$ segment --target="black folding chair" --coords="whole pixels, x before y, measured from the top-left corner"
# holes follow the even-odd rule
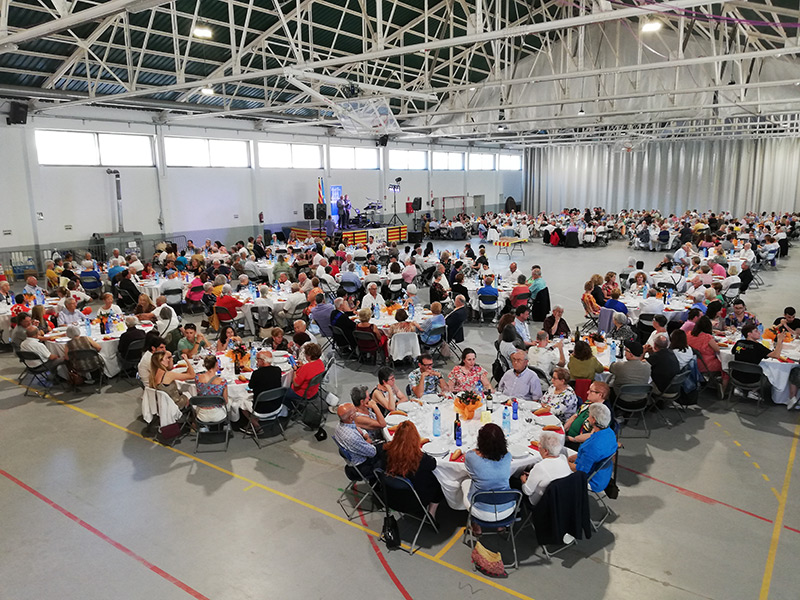
[[[45,389],[51,386],[47,376],[50,372],[48,365],[36,353],[25,351],[17,351],[16,355],[25,368],[16,381],[22,385],[26,377],[30,377],[30,385],[37,384]],[[26,386],[24,396],[27,396],[31,386]],[[41,364],[36,365],[37,362]]]
[[[337,502],[343,510],[348,519],[351,520],[358,515],[362,505],[369,498],[372,504],[372,510],[366,512],[374,512],[375,508],[375,501],[379,502],[381,509],[384,507],[377,489],[376,490],[377,476],[373,473],[367,473],[360,469],[358,465],[354,464],[351,453],[334,440],[337,446],[340,455],[344,460],[346,464],[345,473],[349,481],[348,485],[344,488]],[[356,504],[351,506],[350,511],[345,505],[349,495],[353,500],[357,500]],[[365,484],[368,488],[368,491],[361,492],[356,486],[361,483]]]
[[[382,495],[382,500],[388,515],[393,511],[400,513],[401,517],[408,517],[420,521],[408,553],[414,554],[418,548],[415,549],[418,539],[423,527],[428,524],[438,533],[438,525],[423,504],[412,483],[405,477],[387,475],[382,469],[374,469],[379,482]]]
[[[496,490],[478,492],[472,497],[471,505],[479,503],[491,507],[486,512],[494,512],[495,520],[483,520],[474,516],[471,507],[468,511],[468,517],[464,535],[473,550],[476,540],[485,535],[497,534],[502,535],[507,534],[512,546],[514,561],[503,565],[508,568],[519,568],[515,539],[516,533],[513,527],[522,520],[519,516],[520,505],[523,494],[518,490]],[[508,509],[500,511],[500,507],[514,502],[513,510],[505,516],[501,517]],[[473,524],[480,527],[481,533],[476,535],[473,530]]]
[[[427,343],[422,340],[422,334],[420,334],[420,343],[423,353],[426,352],[430,354],[434,360],[436,355],[437,355],[447,362],[447,358],[442,355],[441,351],[443,347],[447,342],[446,339],[447,329],[445,325],[433,328],[425,336],[429,338],[439,336],[439,340],[437,342]]]
[[[359,364],[366,364],[371,363],[377,365],[379,356],[382,363],[385,363],[385,355],[379,340],[374,332],[355,329],[353,334],[357,347],[357,356]]]
[[[634,437],[650,437],[650,431],[647,424],[645,413],[651,405],[651,384],[646,384],[640,385],[636,384],[622,385],[614,403],[614,412],[619,412],[630,416],[638,414],[643,422],[646,434],[643,436],[631,436]],[[620,439],[622,436],[622,428],[620,428]]]
[[[101,391],[105,374],[105,362],[99,352],[93,348],[70,350],[68,357],[69,368],[74,371],[87,378],[97,374],[98,378],[98,386],[97,393]]]
[[[281,435],[285,441],[286,439],[284,427],[279,418],[283,408],[283,400],[288,388],[281,387],[276,389],[261,392],[254,400],[253,405],[252,415],[257,421],[260,427],[266,424],[272,423],[276,423],[280,430]],[[243,431],[246,438],[249,434],[260,450],[263,446],[259,441],[260,436],[258,431],[251,421]]]
[[[138,380],[130,376],[130,370],[137,368],[144,349],[145,340],[143,338],[135,340],[129,344],[124,355],[119,354],[120,372],[122,378],[129,382],[133,381],[135,384]]]
[[[190,399],[190,404],[195,411],[196,429],[196,441],[194,453],[198,453],[201,438],[211,438],[216,441],[220,435],[224,436],[224,451],[227,451],[231,432],[230,422],[225,401],[222,396],[196,396]],[[221,408],[224,409],[224,417],[214,420],[205,420],[201,421],[198,417],[203,409]]]
[[[751,392],[757,394],[756,411],[752,416],[759,416],[765,409],[761,409],[769,383],[764,376],[762,366],[742,361],[731,361],[728,367],[729,381],[727,399],[727,408],[732,408],[735,395],[733,391],[738,390],[742,392],[744,399],[748,397]]]

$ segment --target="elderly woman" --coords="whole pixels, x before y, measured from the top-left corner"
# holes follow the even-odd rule
[[[228,403],[228,394],[227,381],[217,375],[217,370],[220,368],[217,357],[212,355],[206,355],[203,360],[203,365],[206,371],[195,375],[195,379],[196,391],[198,396],[220,396],[224,399],[226,406]],[[207,407],[209,408],[198,407],[196,410],[196,417],[199,422],[215,422],[225,418],[227,411],[225,407]]]
[[[608,337],[622,343],[636,339],[638,337],[631,327],[628,323],[628,317],[624,314],[619,312],[615,312],[612,319],[613,325],[612,331],[608,332]]]
[[[155,316],[156,306],[147,294],[140,294],[138,301],[134,309],[134,314],[138,317],[140,321],[155,321]]]
[[[357,314],[359,321],[356,326],[355,331],[371,333],[375,336],[378,345],[383,352],[385,357],[388,357],[388,338],[378,327],[370,323],[372,316],[372,311],[368,308],[361,308]]]
[[[549,408],[552,414],[559,418],[564,423],[577,411],[578,399],[574,391],[568,384],[570,377],[570,373],[567,369],[559,367],[554,369],[550,386],[547,391],[540,400],[540,402],[544,408]]]
[[[416,332],[421,330],[420,325],[414,321],[408,321],[408,314],[404,308],[398,308],[395,313],[395,318],[396,322],[390,325],[388,331],[388,337],[390,338],[397,333]]]
[[[538,450],[543,460],[536,463],[529,473],[524,473],[520,478],[523,493],[528,497],[531,505],[535,506],[541,499],[548,486],[553,480],[565,477],[572,473],[566,455],[562,453],[563,446],[561,436],[553,431],[542,431],[538,441]]]
[[[313,378],[321,374],[325,371],[325,366],[321,358],[322,352],[320,346],[314,343],[309,343],[304,348],[307,362],[296,368],[291,388],[287,391],[283,401],[284,405],[293,407],[305,397],[310,398],[316,396],[319,390],[319,385],[310,385]]]
[[[236,287],[236,291],[238,292],[249,289],[250,283],[251,283],[247,274],[243,274],[238,276],[238,283]]]
[[[404,477],[410,481],[420,500],[427,509],[431,516],[435,516],[439,503],[444,499],[441,487],[433,472],[436,468],[437,464],[434,458],[422,452],[420,435],[415,425],[410,421],[405,421],[399,425],[392,438],[384,447],[386,454],[386,472],[390,475]]]
[[[546,317],[541,328],[548,333],[550,339],[566,336],[570,335],[570,329],[568,323],[563,319],[564,309],[562,305],[555,305],[552,309],[552,313]]]
[[[351,389],[351,401],[357,410],[355,418],[355,424],[361,429],[367,432],[374,441],[382,438],[382,431],[387,425],[383,413],[375,400],[369,397],[367,386],[356,386]]]
[[[173,372],[173,357],[171,353],[166,351],[157,351],[152,354],[150,365],[150,375],[148,383],[149,387],[167,393],[177,406],[182,409],[188,406],[189,400],[188,396],[180,392],[177,385],[177,381],[190,381],[195,379],[195,373],[191,361],[187,361],[186,371],[182,373]]]
[[[481,389],[489,391],[493,390],[490,380],[489,375],[485,369],[476,364],[476,352],[471,348],[465,348],[462,354],[460,365],[455,366],[449,374],[448,381],[454,393],[470,390]]]
[[[228,282],[227,278],[225,276],[220,274],[215,276],[213,283],[212,293],[218,297],[222,294],[223,288]]]
[[[122,315],[123,313],[119,306],[114,303],[114,296],[110,293],[104,293],[101,297],[103,304],[104,305],[97,310],[97,316],[101,316]]]
[[[647,285],[647,278],[645,272],[639,271],[634,275],[634,280],[629,289],[629,292],[634,295],[642,294],[644,290]]]
[[[511,455],[508,451],[506,438],[501,428],[493,423],[487,423],[478,432],[476,449],[465,453],[465,466],[470,478],[462,483],[466,507],[474,517],[485,522],[505,519],[512,513],[515,506],[515,502],[494,506],[472,501],[478,492],[510,490],[509,481],[511,473]],[[480,527],[474,525],[474,533],[480,534]]]
[[[274,327],[270,332],[270,337],[263,340],[263,345],[264,347],[273,351],[289,351],[294,344],[285,338],[283,329],[279,327]]]
[[[442,305],[438,302],[433,302],[430,308],[432,316],[422,322],[420,338],[423,343],[429,345],[433,345],[439,343],[442,338],[442,334],[433,334],[434,329],[445,327],[447,322],[442,314]]]
[[[81,334],[81,329],[75,325],[67,326],[66,335],[69,339],[65,347],[64,357],[70,369],[81,374],[90,374],[87,378],[87,383],[93,382],[90,375],[99,375],[104,366],[102,359],[98,354],[92,354],[91,356],[81,357],[76,356],[76,351],[83,350],[94,350],[99,353],[101,348],[99,344],[89,337]]]

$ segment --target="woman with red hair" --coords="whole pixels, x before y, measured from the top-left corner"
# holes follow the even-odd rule
[[[386,472],[390,475],[405,477],[411,482],[423,505],[427,506],[430,514],[434,517],[439,504],[443,498],[441,487],[433,472],[436,467],[436,460],[421,451],[421,439],[417,429],[412,421],[404,421],[398,427],[391,441],[385,444],[386,458]]]

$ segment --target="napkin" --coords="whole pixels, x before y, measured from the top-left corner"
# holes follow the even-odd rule
[[[462,454],[456,459],[451,458],[453,455],[452,452],[449,459],[451,463],[452,462],[464,463],[465,461],[465,455],[462,450]]]
[[[246,384],[249,382],[247,381],[241,381],[237,379],[235,382],[237,384]]]

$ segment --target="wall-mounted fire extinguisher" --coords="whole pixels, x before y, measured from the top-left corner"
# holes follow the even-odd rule
[[[259,219],[259,223],[264,223],[264,214],[263,212],[259,212],[258,219]]]

